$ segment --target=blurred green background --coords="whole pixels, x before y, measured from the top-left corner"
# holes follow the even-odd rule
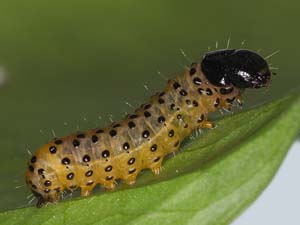
[[[231,37],[231,47],[238,48],[245,39],[245,47],[253,50],[262,49],[261,54],[266,56],[280,48],[280,53],[271,58],[272,65],[280,68],[269,90],[253,90],[246,93],[246,108],[283,95],[293,88],[299,85],[300,78],[298,74],[300,53],[299,43],[300,37],[299,23],[300,19],[300,1],[261,0],[243,1],[236,0],[220,1],[178,1],[172,0],[156,1],[128,0],[118,1],[38,0],[2,0],[0,4],[0,65],[7,70],[7,80],[0,88],[0,149],[1,153],[0,164],[0,195],[1,199],[0,211],[26,206],[29,200],[25,198],[30,194],[24,184],[24,174],[29,157],[27,150],[33,151],[52,138],[51,132],[52,128],[58,136],[67,134],[78,129],[86,129],[108,124],[110,115],[115,119],[120,119],[126,111],[133,110],[123,102],[128,102],[135,106],[147,100],[147,96],[163,87],[166,81],[156,72],[160,71],[163,76],[170,78],[183,71],[183,67],[192,63],[179,52],[182,48],[191,60],[199,60],[208,47],[214,48],[216,40],[220,47],[226,47],[227,39]],[[148,87],[150,91],[145,90],[144,85]]]

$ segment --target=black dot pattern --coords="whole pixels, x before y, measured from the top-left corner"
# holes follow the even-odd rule
[[[55,146],[51,146],[49,147],[49,151],[51,154],[55,154],[57,152],[57,148]]]

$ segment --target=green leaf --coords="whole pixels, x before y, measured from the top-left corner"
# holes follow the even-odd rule
[[[94,195],[88,198],[75,199],[62,202],[56,205],[49,205],[45,208],[37,209],[33,207],[4,212],[0,214],[0,220],[2,224],[113,224],[187,224],[216,225],[228,224],[256,199],[272,179],[292,143],[298,134],[300,118],[300,97],[292,95],[256,108],[229,116],[216,122],[217,128],[207,132],[189,143],[184,147],[182,152],[164,163],[164,169],[161,175],[155,176],[147,171],[141,175],[136,186],[132,188],[120,187],[117,191]]]

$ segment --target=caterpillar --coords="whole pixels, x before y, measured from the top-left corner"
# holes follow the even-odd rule
[[[56,203],[61,199],[63,190],[75,191],[80,188],[82,196],[88,196],[98,183],[106,189],[114,189],[116,185],[116,180],[123,180],[126,184],[133,185],[140,171],[144,169],[150,169],[155,174],[160,174],[162,162],[165,156],[178,150],[183,140],[192,134],[195,129],[206,128],[213,128],[214,124],[208,120],[208,114],[219,109],[231,110],[234,102],[242,104],[241,96],[245,89],[267,87],[271,80],[271,73],[268,64],[264,58],[255,52],[245,49],[224,49],[206,53],[200,62],[193,63],[184,73],[168,81],[164,91],[153,95],[148,103],[142,105],[132,114],[127,115],[121,122],[112,124],[102,129],[94,129],[83,132],[77,132],[63,138],[56,138],[38,149],[30,160],[26,172],[26,183],[38,200],[37,207],[41,207],[48,202]]]

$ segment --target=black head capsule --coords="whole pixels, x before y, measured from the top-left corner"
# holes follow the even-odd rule
[[[259,88],[267,86],[269,82],[271,77],[271,73],[268,65],[266,61],[263,57],[256,53],[252,51],[244,49],[227,49],[223,50],[219,50],[210,52],[204,55],[201,63],[201,67],[202,71],[206,77],[213,85],[221,87],[222,86],[233,85],[238,88]]]

